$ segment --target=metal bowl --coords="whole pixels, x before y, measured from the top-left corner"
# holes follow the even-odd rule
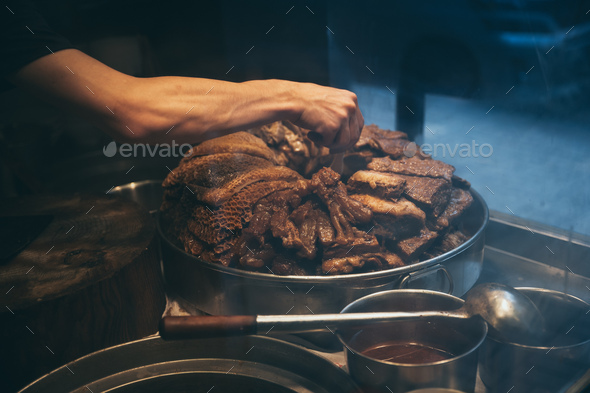
[[[19,393],[57,392],[86,393],[90,392],[135,393],[167,392],[172,393],[199,392],[226,392],[233,391],[247,393],[269,392],[286,393],[360,393],[359,389],[347,374],[329,361],[301,347],[271,338],[256,336],[177,341],[165,341],[158,337],[152,337],[117,346],[93,353],[68,364],[39,379],[23,389]]]
[[[462,218],[463,229],[471,235],[470,239],[452,251],[422,262],[397,268],[375,272],[334,276],[279,276],[242,270],[203,261],[179,248],[166,236],[162,226],[162,216],[157,217],[158,229],[162,239],[162,255],[165,280],[178,294],[197,308],[209,314],[283,314],[336,313],[355,299],[380,291],[404,287],[445,291],[460,296],[473,286],[480,274],[482,268],[484,241],[484,231],[489,217],[487,205],[478,193],[471,190],[475,201]]]
[[[537,347],[513,343],[500,342],[490,337],[487,338],[480,353],[480,377],[490,392],[505,392],[509,390],[513,393],[544,392],[559,392],[590,367],[590,305],[574,296],[555,291],[538,288],[516,288],[532,300],[544,316],[547,330],[555,336],[545,347]]]
[[[476,383],[478,350],[487,335],[487,325],[482,318],[461,319],[447,318],[422,318],[361,327],[360,329],[349,329],[337,332],[338,337],[345,349],[349,373],[358,382],[362,389],[370,392],[403,393],[413,389],[428,388],[450,388],[465,391],[473,391]],[[457,297],[433,291],[421,290],[397,290],[377,293],[358,299],[343,309],[341,313],[397,311],[409,312],[433,310],[450,311],[461,307],[465,301]],[[412,344],[420,348],[431,348],[446,353],[445,359],[428,362],[417,361],[412,363],[389,360],[380,360],[367,356],[364,350],[377,347],[382,348],[392,342],[398,344]]]

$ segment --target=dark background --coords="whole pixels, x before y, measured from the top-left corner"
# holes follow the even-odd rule
[[[322,84],[349,89],[357,93],[366,121],[385,128],[402,130],[428,143],[486,143],[494,145],[494,156],[486,160],[440,158],[456,166],[458,174],[470,180],[479,191],[492,189],[487,202],[495,209],[517,206],[517,215],[590,234],[590,227],[578,212],[587,206],[590,188],[578,180],[587,176],[590,170],[586,152],[590,77],[590,0],[487,0],[309,1],[220,1],[51,1],[34,1],[52,26],[82,50],[122,72],[142,77],[169,75],[204,77],[238,82],[253,79],[277,78]],[[112,141],[83,118],[62,113],[22,91],[13,89],[0,93],[1,195],[8,196],[44,191],[105,191],[114,186],[144,179],[162,179],[177,163],[176,159],[104,157],[101,149]]]

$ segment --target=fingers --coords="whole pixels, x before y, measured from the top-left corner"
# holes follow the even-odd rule
[[[334,154],[343,152],[353,147],[359,139],[364,123],[364,119],[358,107],[357,107],[354,114],[346,120],[349,120],[343,123],[343,125],[339,130],[337,135],[332,144],[327,147],[330,147],[330,152]]]
[[[350,120],[346,119],[348,120],[340,129],[333,143],[329,145],[330,151],[333,154],[341,153],[345,151],[350,147],[351,137],[351,132],[349,124]]]
[[[329,148],[333,153],[342,152],[351,148],[359,139],[361,130],[364,124],[364,120],[359,108],[356,95],[349,91],[309,84],[301,84],[303,91],[303,110],[296,124],[311,131],[306,136],[315,143]]]

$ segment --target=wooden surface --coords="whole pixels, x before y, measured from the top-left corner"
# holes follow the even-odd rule
[[[0,295],[4,307],[0,311],[0,333],[3,339],[0,344],[0,391],[13,391],[36,378],[64,364],[88,353],[155,333],[165,305],[165,296],[161,275],[155,226],[152,217],[138,205],[115,197],[100,195],[76,195],[67,197],[55,196],[28,197],[6,201],[0,204],[0,215],[52,214],[56,217],[49,225],[27,248],[6,264],[0,266]]]

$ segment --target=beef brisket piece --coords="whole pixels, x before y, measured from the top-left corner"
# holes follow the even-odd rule
[[[356,236],[349,244],[342,245],[335,243],[324,249],[324,259],[327,259],[372,253],[379,252],[380,250],[380,246],[376,238],[373,234],[368,234],[355,228]]]
[[[387,154],[395,158],[400,158],[404,156],[404,152],[408,145],[412,143],[407,138],[407,134],[397,131],[384,130],[374,125],[370,125],[364,127],[361,133],[359,140],[354,147],[354,152],[368,151],[377,152],[381,155]]]
[[[407,140],[407,134],[399,131],[394,131],[381,129],[373,124],[363,127],[360,137],[356,144],[354,145],[355,150],[360,149],[364,147],[370,147],[376,149],[380,148],[376,141],[402,139]]]
[[[399,241],[396,246],[398,254],[400,255],[405,262],[410,262],[415,260],[426,250],[431,246],[438,236],[438,234],[427,229],[423,228],[418,236],[413,237]]]
[[[452,183],[454,187],[463,188],[461,189],[469,190],[471,186],[470,182],[458,176],[454,175],[453,175],[452,179]]]
[[[366,194],[357,194],[350,197],[369,207],[373,213],[373,219],[375,226],[373,230],[375,234],[392,239],[401,239],[418,234],[424,226],[426,214],[413,203],[403,198],[397,201],[385,200]]]
[[[322,273],[332,275],[367,272],[371,271],[375,271],[403,266],[404,264],[400,257],[393,253],[389,252],[379,252],[377,253],[371,253],[333,258],[324,260],[321,267]]]
[[[372,160],[375,155],[373,151],[367,148],[356,151],[346,152],[343,159],[344,167],[343,175],[347,176],[351,175],[357,171],[366,169],[368,163]]]
[[[448,180],[413,176],[397,175],[406,181],[404,193],[406,197],[425,209],[430,214],[437,217],[444,211],[449,201],[451,193],[451,184]]]
[[[351,193],[365,194],[369,194],[386,199],[398,199],[402,194],[406,181],[402,178],[398,176],[392,176],[387,173],[372,171],[358,171],[349,178],[347,183],[348,189]]]
[[[427,223],[428,227],[433,230],[441,230],[450,226],[456,219],[462,215],[473,202],[473,198],[470,192],[460,188],[452,188],[451,194],[449,202],[443,213],[436,219]]]
[[[374,158],[367,166],[369,169],[381,172],[388,172],[406,175],[418,176],[434,178],[442,178],[450,182],[452,178],[455,168],[452,166],[437,160],[424,160],[415,156],[410,158],[405,157],[399,160],[393,160],[388,157]]]
[[[414,143],[405,139],[379,139],[375,141],[376,143],[376,149],[396,159],[400,158],[405,157],[405,151],[411,146],[409,145]]]
[[[454,230],[447,233],[443,236],[438,239],[430,250],[426,251],[423,255],[423,259],[429,259],[438,256],[455,249],[456,248],[467,241],[470,237],[458,230]]]

